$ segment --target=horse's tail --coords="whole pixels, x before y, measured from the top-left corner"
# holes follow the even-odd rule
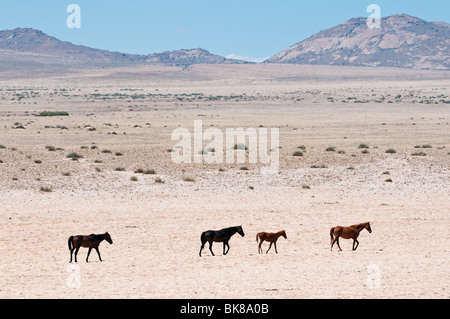
[[[256,242],[259,242],[260,234],[259,232],[256,236]]]
[[[206,241],[206,232],[203,232],[201,235],[201,240],[202,246]]]
[[[69,250],[72,250],[73,246],[73,242],[74,236],[71,236],[68,240],[68,244]]]
[[[334,234],[335,228],[331,228],[330,232],[331,242],[332,244],[334,239]]]

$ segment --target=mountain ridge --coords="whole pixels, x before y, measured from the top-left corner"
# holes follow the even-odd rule
[[[32,54],[63,58],[65,57],[83,60],[94,60],[119,63],[158,64],[241,64],[249,62],[234,59],[230,59],[217,55],[211,53],[205,49],[200,48],[190,49],[183,49],[145,55],[131,54],[92,48],[86,46],[73,44],[69,42],[60,40],[41,31],[31,28],[17,28],[12,30],[6,30],[0,31],[0,51],[13,52]]]

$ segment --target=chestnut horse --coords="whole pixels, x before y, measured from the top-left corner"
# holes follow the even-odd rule
[[[71,236],[68,241],[68,244],[70,252],[70,262],[72,262],[72,254],[75,249],[75,262],[77,262],[77,255],[80,247],[89,248],[86,260],[87,263],[92,247],[97,251],[100,261],[102,261],[98,247],[100,243],[105,240],[110,244],[114,244],[108,232],[104,233],[106,234],[96,235],[92,234],[88,236],[81,236],[83,235],[75,236]]]
[[[270,242],[270,244],[269,248],[266,253],[267,254],[271,248],[273,243],[276,253],[278,254],[277,250],[276,243],[279,237],[282,236],[286,239],[287,239],[286,231],[282,229],[282,231],[275,233],[270,233],[262,232],[257,234],[256,237],[256,241],[260,240],[258,248],[258,253],[260,254],[263,252],[261,246],[262,245],[264,241],[266,241]]]
[[[353,251],[356,251],[359,245],[358,238],[360,233],[363,229],[367,229],[369,233],[373,233],[369,222],[365,223],[359,224],[347,227],[343,227],[339,226],[337,227],[331,228],[330,232],[331,242],[331,252],[336,242],[341,252],[342,250],[339,244],[339,238],[341,237],[345,239],[353,239]]]

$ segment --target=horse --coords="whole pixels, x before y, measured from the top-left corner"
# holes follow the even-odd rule
[[[256,240],[257,242],[260,240],[258,248],[258,253],[260,254],[263,252],[261,247],[264,241],[266,241],[270,242],[270,244],[269,248],[266,253],[267,254],[271,248],[273,243],[276,252],[278,255],[276,244],[277,240],[282,236],[286,239],[287,239],[286,231],[282,229],[282,231],[275,233],[270,233],[262,232],[257,234],[256,236]]]
[[[372,228],[371,230],[370,222],[354,225],[347,227],[343,227],[339,226],[337,227],[331,228],[330,232],[331,242],[331,252],[336,242],[341,252],[342,250],[339,244],[339,238],[341,237],[345,239],[353,239],[353,251],[356,251],[359,245],[359,243],[357,239],[363,229],[367,229],[369,233],[372,233]]]
[[[75,236],[71,236],[68,240],[68,244],[70,252],[70,262],[72,262],[72,254],[75,249],[75,262],[77,262],[77,255],[80,247],[89,248],[88,253],[86,259],[86,263],[93,247],[97,251],[100,261],[102,261],[98,247],[103,240],[106,240],[110,244],[114,244],[108,232],[104,234],[97,235],[93,234],[86,236],[81,235]]]
[[[211,231],[211,230],[203,232],[201,236],[201,246],[199,256],[202,257],[201,253],[203,249],[206,242],[209,242],[209,249],[214,257],[215,256],[213,252],[212,247],[213,242],[223,242],[223,255],[227,255],[230,249],[230,247],[228,243],[230,239],[234,234],[239,233],[243,238],[245,235],[241,225],[240,226],[232,227],[224,229],[217,231]],[[228,250],[226,252],[225,249],[227,246]]]

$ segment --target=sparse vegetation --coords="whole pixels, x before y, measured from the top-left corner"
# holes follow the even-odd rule
[[[304,155],[303,152],[299,151],[295,151],[293,154],[294,157],[302,157]]]
[[[326,151],[329,152],[336,152],[336,147],[333,147],[331,146],[327,148]]]
[[[52,189],[49,187],[41,187],[40,190],[42,192],[46,192],[47,193],[52,192]]]
[[[386,153],[391,154],[396,154],[397,153],[395,149],[389,148],[391,149],[387,149],[386,152]]]

